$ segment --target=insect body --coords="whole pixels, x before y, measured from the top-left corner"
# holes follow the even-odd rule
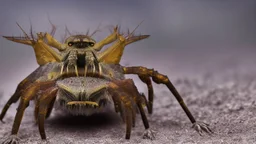
[[[15,92],[5,105],[0,116],[0,120],[2,121],[10,105],[20,100],[10,136],[4,143],[13,143],[17,142],[17,135],[24,112],[32,99],[36,99],[35,114],[35,119],[38,125],[39,131],[42,139],[46,139],[46,135],[44,127],[44,120],[50,116],[53,107],[74,115],[91,115],[91,114],[104,111],[106,106],[113,106],[116,112],[120,114],[123,120],[126,124],[126,139],[130,139],[131,129],[135,124],[135,118],[138,110],[140,112],[145,129],[145,137],[153,139],[154,135],[150,129],[146,115],[144,111],[144,106],[146,106],[150,114],[152,113],[153,103],[153,93],[152,80],[158,84],[165,84],[176,98],[192,123],[196,130],[201,134],[202,131],[211,132],[207,124],[198,122],[194,118],[185,104],[183,100],[167,76],[161,74],[154,70],[139,66],[137,67],[124,67],[119,64],[125,46],[129,44],[149,37],[149,35],[145,35],[135,36],[130,32],[126,38],[118,32],[116,27],[113,33],[98,43],[87,35],[74,35],[69,37],[63,44],[54,39],[52,34],[55,30],[54,26],[51,34],[45,33],[38,33],[38,39],[31,38],[23,31],[26,36],[22,38],[12,37],[4,37],[9,40],[20,43],[31,45],[34,49],[39,67],[19,84]],[[137,89],[133,80],[124,78],[126,74],[136,74],[147,85],[149,90],[148,99],[141,93]],[[102,51],[102,47],[114,41],[114,44]],[[52,48],[56,48],[59,52],[54,51]]]

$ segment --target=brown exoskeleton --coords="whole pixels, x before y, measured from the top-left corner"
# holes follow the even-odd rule
[[[207,124],[196,121],[185,104],[182,98],[166,75],[161,74],[154,70],[139,66],[127,67],[119,65],[123,52],[124,47],[129,44],[149,37],[149,35],[144,35],[136,36],[129,32],[127,38],[119,33],[116,26],[113,33],[98,43],[87,35],[73,35],[66,39],[64,43],[59,42],[52,37],[55,30],[54,26],[51,33],[38,33],[36,40],[32,35],[32,39],[22,30],[25,36],[21,38],[15,37],[4,37],[9,40],[20,43],[31,45],[34,49],[37,61],[40,66],[19,84],[15,92],[4,106],[0,116],[0,120],[2,121],[10,105],[20,100],[10,136],[4,143],[14,143],[18,141],[17,135],[25,109],[28,107],[30,100],[35,99],[35,109],[34,116],[39,128],[39,131],[42,139],[46,139],[44,124],[45,119],[49,117],[53,108],[54,107],[75,115],[91,115],[91,114],[104,111],[104,108],[109,105],[114,105],[115,111],[119,113],[126,124],[126,139],[130,139],[131,128],[135,126],[136,111],[139,111],[141,115],[145,129],[144,137],[154,139],[154,134],[149,128],[148,120],[144,111],[144,106],[147,107],[149,114],[152,114],[153,102],[153,90],[151,78],[156,84],[165,84],[175,97],[185,112],[195,128],[200,134],[204,131],[208,133],[212,132]],[[148,100],[143,94],[139,93],[133,81],[134,80],[124,78],[126,74],[135,74],[148,86]],[[101,52],[103,46],[113,42],[115,43]],[[56,48],[58,52],[52,49]]]

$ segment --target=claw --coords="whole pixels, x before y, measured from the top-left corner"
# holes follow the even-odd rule
[[[61,68],[61,72],[59,73],[63,74],[64,67],[64,63],[62,63]]]
[[[154,140],[156,135],[156,131],[150,129],[146,129],[144,133],[143,134],[143,139],[147,139]]]
[[[67,74],[69,71],[69,69],[70,67],[75,68],[76,77],[77,76],[79,76],[78,72],[78,68],[76,64],[71,64],[69,62],[66,68]]]
[[[87,69],[88,65],[86,63],[84,71],[84,77],[86,77],[87,71]]]
[[[18,144],[20,140],[20,138],[16,135],[13,135],[9,136],[5,141],[4,140],[2,144]]]
[[[67,65],[66,70],[68,74],[69,70],[68,66]]]
[[[74,65],[75,69],[75,70],[77,77],[79,77],[78,70],[78,69],[77,65]]]
[[[195,122],[192,127],[193,128],[198,132],[201,137],[204,131],[205,132],[211,134],[214,132],[209,128],[209,124],[202,122]]]

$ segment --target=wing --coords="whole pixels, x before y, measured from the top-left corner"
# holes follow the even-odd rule
[[[98,59],[99,61],[104,63],[119,64],[122,56],[123,54],[124,49],[126,45],[133,43],[140,40],[145,39],[149,37],[149,35],[132,36],[126,39],[121,35],[120,35],[118,40],[111,46],[105,50],[101,52],[98,53]]]
[[[24,37],[18,37],[2,36],[8,40],[15,42],[32,46],[34,49],[34,50],[36,57],[37,62],[39,65],[43,65],[50,62],[60,62],[61,58],[61,56],[48,45],[44,42],[44,39],[46,39],[49,41],[50,38],[48,38],[50,34],[46,33],[41,33],[43,32],[37,33],[37,40],[35,40],[33,35],[32,32],[32,25],[30,28],[31,39],[28,35],[22,28],[18,23],[16,23],[18,26],[22,31],[24,35]],[[55,32],[56,28],[53,24],[51,34],[53,35]],[[52,39],[51,40],[55,42],[55,41],[58,42],[52,37],[51,37]],[[54,42],[50,43],[51,44]]]
[[[28,45],[32,46],[34,50],[37,62],[39,65],[43,65],[50,62],[60,62],[61,58],[59,54],[55,51],[43,41],[43,37],[39,34],[40,36],[36,41],[28,38],[26,37],[16,37],[2,36],[5,38],[11,41]]]

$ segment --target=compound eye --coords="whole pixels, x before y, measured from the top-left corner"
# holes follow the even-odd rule
[[[94,44],[93,42],[89,42],[89,44],[91,47],[95,45]]]
[[[71,47],[74,43],[75,42],[69,42],[68,45],[69,46]]]

